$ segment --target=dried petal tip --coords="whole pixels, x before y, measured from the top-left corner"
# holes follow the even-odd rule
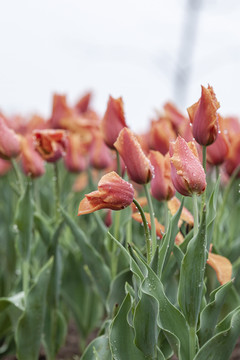
[[[113,171],[103,176],[100,180],[98,184],[98,190],[85,195],[85,197],[80,203],[78,211],[78,215],[88,214],[101,209],[106,209],[119,210],[123,209],[131,204],[133,200],[134,192],[133,186],[129,183],[121,178],[118,174]]]

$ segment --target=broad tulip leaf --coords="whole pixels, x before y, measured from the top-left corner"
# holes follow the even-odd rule
[[[87,265],[96,284],[99,293],[103,301],[105,302],[107,295],[108,295],[111,277],[109,268],[106,265],[103,258],[101,256],[95,249],[88,241],[84,233],[71,218],[62,208],[62,213],[65,220],[75,238],[75,239],[81,250],[84,260]]]
[[[46,265],[42,268],[35,283],[30,289],[26,301],[26,306],[25,310],[19,320],[16,332],[16,338],[17,354],[18,360],[38,360],[39,351],[43,329],[43,326],[45,313],[46,293],[52,265],[52,259],[50,259]]]
[[[8,306],[12,305],[14,306],[21,311],[23,311],[25,306],[24,296],[24,292],[20,292],[11,297],[4,297],[0,298],[0,312],[3,312]]]
[[[230,357],[238,338],[240,334],[240,309],[236,309],[238,310],[234,311],[228,328],[226,330],[219,333],[213,337],[201,347],[199,351],[193,360],[228,360]]]
[[[171,220],[166,234],[163,237],[162,241],[162,245],[159,251],[158,268],[158,274],[161,279],[162,272],[169,259],[170,255],[173,250],[174,245],[176,236],[179,231],[178,224],[182,210],[184,201],[184,197],[178,210]]]
[[[192,327],[196,327],[197,322],[201,304],[202,300],[202,294],[206,261],[206,211],[203,211],[202,220],[197,235],[192,238],[188,245],[186,254],[183,259],[182,264],[180,271],[180,276],[178,297],[179,305],[183,312],[188,323]]]
[[[17,205],[14,225],[16,228],[16,232],[18,236],[17,245],[18,250],[22,258],[27,261],[30,255],[30,248],[32,235],[33,219],[33,214],[34,208],[32,198],[32,186],[30,181],[28,181],[25,191],[20,198]]]
[[[112,357],[109,345],[109,340],[107,336],[103,335],[93,340],[86,349],[83,354],[81,358],[81,360],[112,360]]]
[[[219,315],[225,300],[227,294],[228,294],[229,290],[232,285],[232,282],[228,282],[211,293],[210,298],[209,304],[206,305],[206,306],[201,313],[200,318],[200,325],[198,333],[199,342],[201,346],[208,340],[211,338],[214,332],[216,324],[217,324]]]
[[[144,293],[142,293],[141,297],[136,307],[134,315],[135,342],[136,346],[142,351],[147,358],[154,359],[156,355],[158,336],[159,331],[157,326],[158,310],[158,303],[155,298]]]
[[[127,317],[131,307],[131,301],[130,296],[131,295],[127,294],[118,312],[111,325],[110,330],[110,346],[112,354],[114,359],[119,360],[124,360],[128,359],[135,360],[144,360],[146,359],[143,353],[138,349],[134,343],[134,332],[133,328],[129,325]]]

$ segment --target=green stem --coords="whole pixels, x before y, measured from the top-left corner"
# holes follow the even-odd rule
[[[219,166],[217,166],[219,165],[215,166],[216,176],[216,182],[218,180],[220,171],[219,170]]]
[[[194,237],[198,232],[198,228],[199,224],[198,217],[198,205],[197,194],[194,193],[192,197],[193,201],[193,206],[194,222]]]
[[[17,186],[19,186],[20,190],[20,196],[23,192],[23,184],[22,177],[17,164],[15,159],[14,158],[10,158],[11,162],[17,181]]]
[[[60,211],[60,199],[59,182],[59,175],[57,163],[56,161],[54,164],[54,181],[55,199],[55,212],[56,222],[57,222],[59,217]]]
[[[147,253],[147,263],[149,264],[151,260],[151,239],[147,222],[144,212],[141,206],[136,199],[133,199],[133,201],[135,205],[138,209],[140,213],[143,223],[145,234],[146,247]]]
[[[165,215],[164,213],[165,217],[165,224],[164,222],[165,227],[165,231],[166,233],[168,228],[169,222],[169,211],[167,201],[164,201],[164,209]]]
[[[206,146],[202,146],[202,164],[204,169],[205,175],[206,173],[206,153],[207,149]],[[206,188],[202,195],[201,208],[201,214],[205,203],[206,195],[207,186]]]
[[[195,356],[196,350],[196,332],[195,327],[190,327],[189,335],[190,337],[189,346],[190,360],[193,360]]]
[[[151,197],[148,186],[147,184],[144,184],[144,188],[148,203],[149,210],[150,214],[151,224],[151,229],[152,247],[152,254],[154,254],[156,249],[157,244],[156,241],[156,234],[155,221],[155,217],[154,210]]]
[[[117,172],[119,176],[123,176],[121,174],[121,167],[120,156],[118,150],[116,150],[117,165]]]
[[[114,241],[113,246],[111,258],[111,262],[112,274],[113,278],[116,276],[118,263],[118,257],[116,253],[118,249],[118,247],[116,243]],[[114,231],[113,231],[115,239],[119,240],[118,239],[119,235],[120,219],[121,215],[120,211],[116,211],[114,215]]]
[[[129,245],[132,241],[132,218],[130,218],[127,224],[126,231],[126,250],[128,247],[128,243]]]

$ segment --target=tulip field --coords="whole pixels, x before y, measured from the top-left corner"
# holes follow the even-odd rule
[[[30,116],[0,114],[0,192],[0,359],[13,360],[61,359],[104,360],[221,360],[236,359],[234,350],[240,336],[240,122],[237,117],[221,115],[220,105],[212,87],[201,87],[198,101],[182,112],[169,102],[164,104],[150,121],[146,133],[134,133],[128,125],[125,116],[123,98],[108,98],[104,115],[99,115],[92,106],[92,94],[87,92],[74,106],[69,104],[65,95],[54,94],[51,113],[47,119],[37,115]],[[70,326],[74,326],[79,350],[64,357],[60,355],[68,339]]]

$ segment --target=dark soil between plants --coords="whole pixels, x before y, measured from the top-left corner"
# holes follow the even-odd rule
[[[65,344],[60,351],[56,359],[57,360],[79,360],[80,358],[79,341],[79,335],[77,331],[76,327],[74,323],[70,323],[68,330],[68,333]],[[240,360],[240,337],[231,357],[231,360]],[[39,360],[46,360],[46,358],[43,352],[41,351],[39,358]],[[16,360],[16,356],[8,356],[3,360]],[[93,337],[89,339],[89,343],[96,335],[94,332]],[[172,360],[176,360],[178,359],[174,356],[173,355]],[[128,360],[132,360],[130,359],[125,359]]]

